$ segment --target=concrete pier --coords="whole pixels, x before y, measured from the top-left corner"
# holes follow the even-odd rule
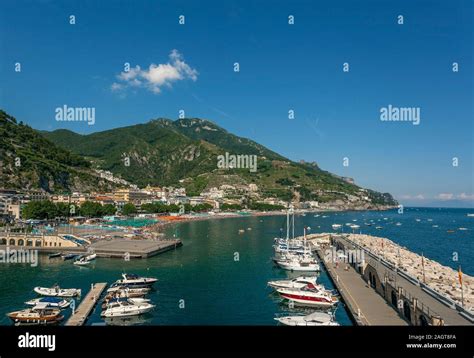
[[[409,270],[402,269],[400,265],[395,265],[373,251],[361,245],[357,240],[368,235],[344,235],[327,233],[316,235],[308,240],[317,253],[346,304],[356,324],[361,325],[451,325],[472,325],[474,321],[472,312],[461,306],[451,299],[452,295],[444,294],[435,290],[429,285],[410,275]],[[361,260],[346,260],[354,254],[361,256]],[[370,243],[382,238],[370,237]],[[430,265],[435,266],[440,264],[429,261]],[[444,277],[445,272],[440,269],[440,276]],[[446,272],[453,270],[446,268]]]
[[[325,266],[328,273],[348,308],[356,325],[408,325],[408,323],[376,292],[364,281],[360,274],[355,271],[351,266],[339,265],[334,265],[323,262],[323,253],[319,250],[317,250],[318,255]]]
[[[67,326],[82,326],[86,321],[100,297],[107,284],[108,283],[95,283],[91,289],[82,301],[79,306],[74,313],[65,324]]]

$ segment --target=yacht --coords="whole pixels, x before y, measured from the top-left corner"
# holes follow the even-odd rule
[[[110,305],[115,302],[128,302],[137,305],[148,303],[150,303],[150,299],[141,298],[137,297],[132,298],[130,297],[116,297],[111,295],[107,295],[109,296],[106,296],[102,305],[102,310],[106,309],[108,305]]]
[[[141,277],[135,274],[129,274],[125,273],[123,274],[122,275],[122,279],[115,282],[116,284],[123,285],[131,287],[141,287],[145,286],[146,287],[151,286],[156,282],[159,280],[155,278]]]
[[[315,276],[300,276],[296,278],[291,280],[282,280],[270,281],[266,284],[271,287],[276,289],[279,288],[294,288],[299,289],[304,287],[310,284],[315,286],[319,286],[323,287],[321,285],[317,285],[317,277]]]
[[[81,291],[82,290],[73,288],[69,289],[62,289],[57,285],[56,285],[51,288],[41,287],[35,287],[34,290],[37,294],[44,296],[61,297],[72,297],[79,296],[81,295]]]
[[[107,291],[108,293],[115,294],[120,294],[121,297],[140,297],[145,295],[150,292],[150,288],[148,287],[130,287],[118,285],[113,284]]]
[[[66,308],[70,305],[70,301],[59,297],[40,297],[42,298],[37,298],[28,301],[24,303],[29,306],[36,306],[42,304],[47,304],[48,307],[54,308],[58,308],[62,309]]]
[[[137,304],[132,302],[128,299],[123,301],[118,300],[114,300],[106,305],[106,308],[101,314],[102,317],[108,317],[106,318],[116,317],[133,316],[143,314],[151,311],[155,306],[147,302]]]
[[[301,257],[292,255],[288,255],[280,259],[275,260],[276,264],[280,267],[286,270],[293,271],[306,271],[315,272],[320,271],[320,267],[316,260],[311,256],[303,256]]]
[[[334,321],[333,315],[327,313],[321,312],[314,312],[306,316],[293,316],[279,317],[274,319],[283,325],[292,326],[339,326],[339,324]]]
[[[310,287],[305,287],[301,289],[285,288],[276,289],[281,296],[283,298],[297,305],[315,307],[319,307],[328,308],[333,306],[339,302],[338,298],[334,296],[328,291],[324,290],[320,290],[316,288]]]

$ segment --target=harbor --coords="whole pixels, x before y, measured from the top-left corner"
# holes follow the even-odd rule
[[[320,272],[296,272],[279,268],[272,262],[274,239],[285,236],[285,218],[281,216],[252,216],[218,220],[201,220],[177,223],[166,227],[161,236],[181,240],[184,247],[146,258],[127,261],[122,259],[98,256],[85,265],[73,265],[72,261],[40,255],[37,268],[26,264],[0,264],[0,283],[3,289],[0,299],[1,314],[0,325],[11,324],[5,315],[19,308],[34,297],[33,286],[50,287],[57,283],[64,287],[75,287],[82,290],[85,302],[92,283],[113,282],[124,272],[133,272],[145,277],[155,277],[160,280],[146,296],[157,308],[127,321],[101,318],[101,310],[92,307],[83,325],[111,324],[156,325],[237,324],[253,325],[298,324],[305,317],[304,325],[326,323],[329,316],[314,313],[329,313],[338,325],[439,325],[473,324],[462,314],[469,315],[468,305],[472,265],[462,256],[465,312],[459,309],[457,301],[444,303],[428,292],[430,286],[424,287],[422,277],[413,277],[421,284],[412,283],[404,270],[395,274],[383,265],[384,257],[370,255],[370,246],[365,251],[366,269],[365,276],[356,270],[357,265],[325,264],[323,245],[332,245],[336,250],[355,249],[348,244],[364,246],[362,241],[356,239],[362,234],[341,233],[331,228],[334,223],[357,221],[368,241],[380,244],[382,235],[413,254],[423,248],[426,286],[430,284],[430,260],[439,264],[454,283],[459,285],[456,267],[448,267],[450,255],[443,261],[446,250],[433,250],[421,239],[429,236],[433,247],[441,247],[448,237],[456,250],[469,240],[472,224],[465,212],[452,212],[458,226],[469,228],[447,235],[446,231],[452,228],[452,219],[448,222],[434,211],[423,213],[413,211],[402,218],[395,212],[356,212],[295,215],[295,237],[300,238],[306,227],[308,245],[318,238],[320,249],[314,252],[320,267]],[[267,285],[271,281],[290,281],[302,276],[314,277],[314,285],[320,285],[339,301],[328,311],[320,308],[293,306],[281,301],[281,295]],[[396,280],[397,298],[395,306],[391,301],[392,285]],[[70,320],[71,308],[63,309],[64,323]],[[411,321],[406,318],[404,306],[410,307]],[[95,307],[103,303],[106,287]],[[13,274],[19,279],[13,281],[5,279]],[[377,276],[369,269],[374,266],[378,267]],[[375,277],[375,288],[371,286],[370,277]],[[406,302],[399,309],[399,298]],[[421,261],[421,255],[409,259]],[[405,252],[401,250],[400,255],[403,263]],[[364,226],[372,220],[377,224]],[[384,242],[384,249],[388,251],[388,243]],[[451,298],[441,292],[440,297]],[[129,239],[131,243],[143,241]],[[383,226],[382,231],[374,226]],[[78,300],[77,310],[82,305]]]

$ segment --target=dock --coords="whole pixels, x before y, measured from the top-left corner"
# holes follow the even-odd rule
[[[114,240],[102,240],[90,245],[96,255],[100,257],[119,258],[123,258],[126,256],[130,258],[146,258],[154,256],[167,251],[173,250],[183,245],[180,239],[152,240],[136,240],[116,239]]]
[[[323,257],[323,253],[317,249],[317,253],[325,267],[333,283],[336,287],[347,307],[352,317],[355,324],[364,326],[367,325],[382,325],[386,326],[397,325],[407,326],[409,324],[386,302],[387,301],[374,290],[365,282],[360,274],[356,272],[352,266],[338,265],[334,265],[324,262]]]
[[[91,313],[93,309],[97,303],[102,293],[107,285],[107,283],[97,283],[92,285],[91,289],[85,297],[77,308],[72,316],[68,320],[65,324],[65,326],[80,326],[84,325],[87,319]]]
[[[420,257],[404,248],[398,247],[387,239],[358,234],[344,234],[322,233],[308,237],[322,264],[326,269],[331,280],[339,292],[355,324],[360,325],[413,325],[417,326],[470,325],[474,322],[474,312],[455,300],[456,282],[457,274],[453,269],[445,267],[434,261]],[[465,296],[470,299],[469,285],[472,278],[464,274]],[[427,281],[419,277],[419,265],[426,268]],[[393,253],[398,251],[398,262],[388,255],[383,256],[384,252]],[[445,282],[451,282],[451,287]]]

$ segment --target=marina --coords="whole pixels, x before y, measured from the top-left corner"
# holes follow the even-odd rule
[[[442,302],[430,293],[428,284],[430,260],[444,266],[449,262],[449,255],[443,262],[442,251],[433,250],[420,239],[429,235],[436,248],[446,239],[446,227],[453,227],[452,220],[459,221],[457,226],[468,229],[455,231],[456,245],[468,244],[473,227],[472,219],[463,212],[451,212],[455,219],[445,220],[446,213],[429,211],[427,215],[414,210],[402,217],[395,212],[336,212],[320,216],[295,214],[295,235],[306,233],[306,243],[302,250],[295,245],[282,246],[282,250],[291,249],[308,254],[308,248],[320,267],[320,271],[304,272],[282,269],[273,261],[275,240],[285,226],[286,217],[278,216],[251,216],[220,220],[202,220],[178,223],[166,228],[162,234],[183,241],[183,248],[142,259],[129,261],[99,255],[90,264],[82,266],[73,265],[74,259],[65,261],[60,257],[39,256],[39,265],[33,268],[26,264],[9,264],[0,266],[0,282],[5,289],[0,297],[0,324],[10,324],[5,315],[18,309],[21,304],[32,300],[32,287],[50,287],[55,281],[65,288],[75,287],[85,293],[90,291],[91,282],[113,282],[109,287],[105,287],[96,302],[84,300],[77,307],[89,302],[76,322],[87,325],[105,324],[134,325],[176,324],[191,325],[195,324],[324,325],[351,325],[470,324],[467,306],[463,310]],[[332,224],[353,222],[357,220],[368,241],[380,243],[382,233],[395,244],[399,240],[409,253],[414,254],[417,245],[424,249],[426,287],[410,282],[410,273],[391,271],[383,266],[374,248],[367,247],[366,257],[367,267],[378,266],[377,277],[372,270],[366,272],[367,277],[359,273],[353,265],[330,265],[324,262],[323,245],[332,245],[339,250],[349,245],[363,245],[347,224],[348,233],[341,233],[342,228],[333,229]],[[313,297],[319,291],[337,299],[335,304],[328,307],[301,305],[293,298],[294,305],[288,303],[296,291],[310,284],[307,297]],[[131,316],[109,318],[101,315],[108,302],[123,306],[148,303],[157,308],[145,308],[147,313]],[[147,287],[122,287],[123,281],[117,281],[122,272],[134,272],[143,277],[157,277],[156,289]],[[396,295],[410,304],[411,320],[406,317],[404,308],[392,303],[390,285],[396,281]],[[464,282],[471,290],[469,274],[473,270],[469,260],[461,258]],[[442,270],[456,282],[457,272],[453,266]],[[19,279],[15,284],[5,279],[11,269]],[[71,307],[61,310],[68,325],[71,318]],[[464,286],[465,306],[470,299],[468,287]],[[374,229],[379,220],[384,222],[382,230]],[[311,315],[315,312],[325,313],[334,318],[329,321],[326,315]],[[371,286],[370,277],[375,277],[375,289]],[[280,288],[280,293],[270,287],[272,283]],[[313,247],[316,236],[320,249]],[[304,242],[304,235],[294,239]],[[53,246],[52,253],[61,251]],[[402,263],[405,251],[400,251]],[[295,292],[281,291],[296,288]],[[387,292],[381,291],[382,282]],[[412,306],[415,298],[417,307]]]

